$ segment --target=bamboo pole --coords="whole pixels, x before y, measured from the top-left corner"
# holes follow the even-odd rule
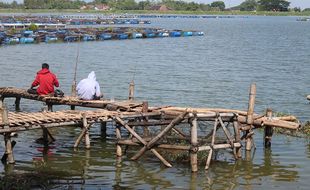
[[[129,93],[128,100],[134,100],[134,87],[135,85],[133,79],[130,83],[129,88]]]
[[[4,97],[0,95],[0,110],[4,105]]]
[[[6,133],[4,134],[5,146],[5,155],[7,156],[3,156],[5,161],[7,161],[7,163],[11,164],[15,163],[14,157],[13,154],[13,148],[11,138],[11,133]],[[4,129],[8,129],[10,128],[9,125],[8,112],[6,107],[3,103],[1,108],[0,108],[2,120],[2,122],[4,125]]]
[[[257,84],[253,83],[250,88],[249,99],[248,110],[246,120],[247,125],[249,125],[251,126],[249,130],[245,133],[250,133],[252,130],[252,126],[254,122],[254,107],[255,103],[256,89],[256,85]],[[252,149],[253,140],[252,135],[247,135],[246,142],[246,150],[249,151]]]
[[[117,142],[121,140],[121,130],[119,125],[117,125],[116,128],[116,136],[117,140],[116,145],[116,155],[117,157],[121,157],[122,155],[122,149],[119,143]]]
[[[73,105],[71,105],[70,108],[71,110],[75,110],[75,106]]]
[[[79,146],[80,142],[82,139],[86,134],[87,130],[88,131],[87,127],[88,128],[87,124],[86,115],[84,112],[82,115],[83,120],[82,118],[83,127],[81,132],[74,145],[74,148],[77,148]],[[86,143],[86,138],[85,140],[85,145]],[[87,148],[87,145],[86,146]]]
[[[101,127],[100,125],[101,131],[101,136],[104,138],[108,137],[107,136],[107,122],[101,122]]]
[[[43,134],[43,142],[44,146],[48,146],[49,143],[48,136],[47,128],[42,128]]]
[[[191,120],[191,147],[192,147],[190,152],[190,156],[191,166],[192,172],[197,172],[198,170],[197,151],[198,153],[198,134],[197,130],[198,124],[196,114],[196,112],[194,112],[194,116]]]
[[[291,129],[295,130],[299,128],[301,124],[289,121],[285,120],[287,119],[292,119],[296,117],[284,117],[282,121],[282,117],[274,117],[271,119],[266,118],[268,117],[264,117],[254,120],[254,121],[253,125],[257,128],[265,126],[276,127],[287,129]],[[246,123],[246,117],[238,115],[238,121],[241,123]],[[244,130],[249,130],[250,126],[246,126],[241,128],[244,132]]]
[[[235,116],[233,123],[235,138],[235,142],[240,143],[241,143],[240,128],[239,130],[238,118],[239,117]],[[236,154],[238,158],[241,158],[242,157],[241,148],[239,147],[235,147]]]
[[[218,128],[219,122],[218,118],[217,116],[214,123],[214,127],[212,133],[211,146],[209,146],[210,148],[208,156],[206,162],[205,170],[208,170],[210,166],[211,160],[213,153],[213,148],[215,144],[216,132]]]
[[[204,151],[211,150],[214,149],[212,150],[224,149],[231,148],[233,147],[229,144],[216,144],[212,147],[207,145],[205,146],[199,146],[199,151]],[[234,147],[241,147],[241,143],[234,143]]]
[[[27,125],[19,127],[15,127],[3,129],[0,128],[0,134],[14,132],[18,132],[22,131],[38,129],[42,128],[42,126],[49,128],[58,127],[71,126],[75,126],[80,125],[80,124],[74,121],[69,122],[55,123],[41,124]]]
[[[20,111],[20,105],[21,97],[16,97],[15,102],[15,109],[16,111]]]
[[[54,112],[53,111],[53,104],[48,103],[47,105],[48,107],[48,111]]]
[[[147,144],[147,142],[142,138],[132,129],[123,121],[118,117],[115,117],[115,121],[117,122],[123,126],[136,138],[145,146],[135,155],[140,154],[140,156],[139,157],[135,157],[135,156],[130,159],[135,160],[136,160],[148,149],[145,149]],[[172,165],[161,156],[155,149],[151,148],[150,147],[151,152],[160,160],[168,167],[172,167]],[[140,153],[143,149],[144,152]]]
[[[266,126],[264,129],[264,144],[265,148],[270,148],[271,146],[271,141],[273,133],[273,128],[269,126]],[[268,108],[266,111],[266,116],[268,119],[272,119],[272,109]]]
[[[8,164],[14,164],[15,162],[13,154],[13,148],[11,139],[11,135],[12,134],[8,133],[7,134],[6,133],[4,137],[5,139],[5,154],[8,156],[6,156],[7,158],[6,159]]]
[[[4,129],[8,129],[9,128],[8,124],[9,125],[8,115],[8,111],[6,105],[4,104],[3,103],[2,108],[0,108],[2,120],[2,122],[4,125]]]
[[[147,101],[143,101],[142,104],[142,113],[147,113],[148,111],[148,102]],[[143,131],[144,137],[150,136],[149,135],[149,131],[147,127],[145,126],[143,126]],[[145,118],[147,117],[143,118],[143,122],[146,123],[147,123],[147,118]]]
[[[191,147],[187,145],[178,145],[164,144],[160,144],[155,146],[158,148],[163,149],[182,150],[185,151],[190,151]],[[134,142],[131,140],[121,140],[120,139],[119,144],[123,145],[140,146],[141,146],[141,143]]]
[[[86,149],[90,149],[90,144],[89,129],[89,124],[87,123],[86,114],[84,113],[82,114],[83,118],[83,128],[87,129],[85,131],[85,137],[84,135],[85,141],[85,147]]]
[[[173,127],[184,119],[188,113],[189,112],[185,111],[173,120],[172,120],[170,124],[165,128],[156,136],[145,146],[136,154],[131,158],[134,160],[138,159],[148,150],[146,149],[151,149],[156,142],[161,139],[164,135],[170,131]]]
[[[232,146],[233,148],[233,144],[234,142],[232,138],[231,139],[231,134],[230,133],[223,122],[220,116],[219,115],[218,120],[222,128],[227,139]]]

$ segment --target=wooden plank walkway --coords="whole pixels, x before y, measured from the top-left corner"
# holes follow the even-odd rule
[[[97,110],[89,111],[84,111],[68,110],[52,112],[8,112],[7,114],[8,118],[5,122],[3,118],[4,117],[0,117],[0,134],[11,132],[15,132],[34,129],[37,129],[41,127],[53,127],[71,125],[78,125],[82,123],[83,115],[85,115],[85,119],[90,123],[97,123],[111,121],[114,117],[119,117],[123,119],[134,118],[141,118],[146,117],[157,116],[161,114],[160,112],[141,113],[137,112],[128,112],[110,111],[102,109]]]

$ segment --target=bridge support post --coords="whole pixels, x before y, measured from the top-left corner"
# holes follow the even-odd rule
[[[83,117],[83,128],[85,128],[85,147],[86,149],[90,149],[90,144],[89,129],[89,124],[87,122],[86,115],[84,112]]]
[[[233,123],[235,138],[235,142],[242,144],[241,143],[241,139],[239,126],[238,121],[238,116],[236,115],[235,114]],[[236,151],[237,158],[241,158],[242,157],[241,148],[242,147],[238,147],[237,146]]]
[[[90,147],[89,128],[88,130],[89,126],[87,122],[86,115],[84,112],[82,115],[83,119],[82,120],[83,126],[83,128],[81,132],[74,145],[74,148],[77,148],[79,146],[80,142],[84,136],[85,139],[85,143],[86,149],[89,149]]]
[[[148,103],[147,101],[143,101],[142,106],[142,113],[147,113],[148,111]],[[144,137],[150,136],[149,135],[149,131],[148,126],[143,126],[143,133]],[[143,121],[144,120],[146,122],[148,121],[147,117],[144,117]]]
[[[101,136],[104,138],[108,137],[107,136],[107,122],[101,122]]]
[[[20,111],[20,105],[21,97],[16,97],[15,102],[15,109],[16,111]]]
[[[1,109],[4,105],[4,97],[0,95],[0,107]]]
[[[42,127],[43,133],[43,142],[44,146],[48,146],[49,143],[55,141],[55,139],[46,127]]]
[[[48,112],[49,111],[53,112],[53,105],[49,103],[47,103],[48,108]]]
[[[128,99],[130,100],[134,100],[134,87],[135,85],[133,79],[130,83],[129,88],[129,95]]]
[[[15,141],[11,141],[11,133],[6,133],[4,134],[5,148],[5,152],[1,160],[4,163],[14,164],[15,162],[13,154],[13,149],[16,143]],[[8,111],[6,107],[2,102],[0,109],[2,120],[3,124],[4,122],[4,127],[5,129],[9,128],[9,126]]]
[[[264,144],[265,148],[270,148],[271,146],[271,141],[273,133],[273,128],[269,126],[265,126],[264,131]],[[272,119],[272,109],[268,108],[266,111],[266,116],[268,119]]]
[[[191,145],[190,156],[191,168],[192,172],[197,172],[198,170],[198,161],[197,157],[198,147],[198,136],[197,129],[198,125],[197,118],[197,113],[193,112],[194,116],[195,117],[191,118]]]
[[[251,126],[249,127],[251,128],[247,131],[246,132],[246,151],[251,151],[253,144],[254,144],[253,139],[253,134],[252,127],[254,120],[253,116],[254,114],[255,97],[256,95],[256,85],[257,84],[253,83],[250,88],[249,99],[248,110],[246,120],[247,125]]]
[[[70,108],[71,110],[75,110],[75,106],[73,105],[71,105]]]
[[[121,157],[122,155],[122,149],[119,143],[118,142],[120,139],[121,141],[121,129],[120,125],[117,124],[116,129],[116,136],[117,140],[116,145],[116,155],[117,157]]]
[[[15,162],[13,154],[13,149],[16,143],[15,141],[11,141],[11,133],[7,133],[4,135],[5,143],[5,153],[2,158],[3,159],[1,159],[3,163],[14,164]]]

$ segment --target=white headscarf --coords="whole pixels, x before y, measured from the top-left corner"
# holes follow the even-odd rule
[[[86,100],[91,100],[95,97],[93,96],[100,96],[100,88],[99,84],[96,80],[96,76],[94,71],[91,71],[86,79],[81,80],[78,84],[77,87],[77,93],[79,97],[80,98]]]

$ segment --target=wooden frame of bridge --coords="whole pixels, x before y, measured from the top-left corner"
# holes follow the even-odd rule
[[[272,110],[268,109],[265,115],[258,115],[254,113],[254,109],[256,90],[256,85],[252,84],[250,91],[248,112],[236,110],[201,108],[155,107],[149,107],[147,102],[138,103],[133,100],[133,90],[129,90],[129,101],[123,102],[111,102],[107,101],[95,102],[77,100],[46,97],[27,97],[25,93],[13,93],[12,88],[5,91],[0,88],[0,110],[1,114],[0,123],[0,134],[4,134],[5,148],[5,153],[2,158],[2,162],[11,164],[15,162],[13,154],[13,150],[15,143],[11,138],[11,133],[34,129],[42,129],[44,142],[46,146],[55,139],[48,129],[54,127],[63,127],[70,126],[81,127],[81,132],[75,141],[74,148],[78,147],[83,138],[85,143],[85,148],[90,148],[90,140],[89,131],[93,123],[101,123],[105,130],[108,121],[116,125],[111,125],[115,128],[116,140],[116,156],[121,158],[129,146],[137,150],[131,158],[133,160],[139,160],[146,152],[150,152],[154,155],[167,167],[173,166],[161,152],[163,150],[169,151],[176,150],[188,152],[190,159],[190,164],[193,172],[198,171],[198,152],[205,151],[208,153],[205,159],[205,169],[208,169],[215,151],[219,149],[229,149],[235,159],[241,158],[241,147],[245,145],[245,151],[250,152],[254,144],[253,135],[256,128],[264,127],[265,130],[264,141],[266,147],[270,147],[273,127],[280,127],[290,129],[296,129],[301,125],[287,120],[296,119],[293,117],[272,117]],[[100,105],[100,109],[85,111],[70,110],[53,112],[47,111],[31,113],[17,112],[8,112],[3,102],[6,97],[12,97],[16,98],[16,103],[20,103],[20,98],[27,98],[57,104],[91,107],[95,107]],[[199,128],[209,128],[208,134],[203,135],[199,132]],[[205,121],[213,123],[208,126],[199,124]],[[124,136],[121,130],[125,130],[128,135]]]

